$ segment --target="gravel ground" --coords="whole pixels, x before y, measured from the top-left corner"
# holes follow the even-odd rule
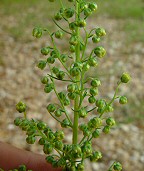
[[[32,27],[26,30],[26,35],[30,38],[26,41],[16,40],[4,30],[6,24],[10,25],[6,21],[12,21],[15,19],[10,17],[6,20],[3,20],[0,26],[0,35],[1,39],[0,46],[1,55],[0,75],[1,79],[0,84],[1,91],[0,92],[0,140],[6,142],[10,143],[18,147],[37,152],[42,154],[42,149],[37,144],[30,146],[25,143],[25,135],[17,128],[12,124],[15,117],[19,116],[15,109],[15,104],[22,99],[28,104],[28,114],[29,118],[33,118],[45,120],[49,125],[55,129],[59,129],[60,128],[55,121],[53,121],[44,108],[50,101],[54,101],[56,100],[54,95],[50,96],[44,94],[43,87],[39,81],[42,74],[43,73],[34,66],[40,55],[38,51],[48,40],[45,38],[36,41],[30,36]],[[102,24],[104,28],[106,28],[109,34],[105,41],[103,43],[107,50],[108,48],[107,57],[101,63],[102,67],[97,70],[100,75],[102,70],[102,74],[108,74],[103,77],[103,85],[101,94],[103,95],[108,92],[108,97],[111,97],[118,77],[122,72],[120,71],[129,71],[134,79],[131,81],[130,85],[122,87],[120,90],[121,94],[127,94],[131,99],[135,99],[134,102],[140,106],[143,102],[144,95],[143,90],[144,81],[143,77],[144,65],[144,60],[141,59],[144,54],[143,44],[140,42],[125,46],[124,39],[125,36],[123,32],[117,32],[116,30],[118,23],[116,20],[110,19],[105,19]],[[116,126],[112,131],[110,135],[102,136],[93,143],[96,149],[100,150],[103,154],[103,158],[100,162],[91,164],[86,160],[86,170],[93,171],[105,171],[112,162],[112,161],[117,160],[121,162],[124,168],[123,171],[144,171],[144,130],[143,132],[144,126],[141,121],[137,123],[121,124]],[[124,109],[117,113],[119,114],[131,111],[131,106],[129,109],[121,107]],[[69,130],[67,132],[68,135],[66,139],[68,143],[71,139],[71,134]],[[97,18],[97,24],[101,26],[101,18]],[[124,114],[120,117],[116,115],[117,121],[120,121]],[[59,88],[62,89],[64,85],[58,84]],[[141,116],[143,111],[138,109]],[[47,69],[44,73],[48,73]],[[91,23],[89,27],[93,26]],[[119,108],[118,104],[115,106]]]

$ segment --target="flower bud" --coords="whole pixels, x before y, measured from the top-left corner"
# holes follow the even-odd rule
[[[108,134],[110,131],[110,126],[106,125],[103,129],[102,131],[106,134]]]
[[[122,83],[126,83],[130,81],[131,78],[129,74],[127,73],[123,73],[121,77],[121,81]]]
[[[65,72],[63,71],[58,71],[60,72],[56,73],[56,75],[59,80],[63,80],[65,76]]]
[[[100,42],[101,38],[100,40],[100,37],[96,36],[95,34],[92,38],[93,43],[97,43]]]
[[[64,54],[63,53],[60,57],[60,58],[62,62],[66,62],[68,58],[68,56]]]
[[[128,100],[127,101],[127,97],[123,96],[122,95],[119,99],[119,103],[122,104],[126,104]]]
[[[46,159],[47,162],[50,163],[54,162],[55,160],[53,156],[47,156]]]
[[[37,38],[40,38],[42,35],[42,29],[37,27],[33,29],[32,35]]]
[[[91,86],[93,87],[97,87],[101,85],[101,83],[99,79],[93,79],[91,82]]]
[[[109,126],[114,126],[115,125],[115,121],[112,117],[108,117],[110,118],[106,119],[106,124]]]
[[[63,149],[63,145],[62,141],[58,141],[54,142],[55,149],[56,147],[58,150],[62,150]]]
[[[43,145],[47,142],[46,141],[44,138],[40,138],[38,142],[40,146],[41,145]]]
[[[105,105],[105,101],[102,99],[100,99],[96,101],[96,106],[100,108],[103,108]]]
[[[93,104],[94,102],[95,104],[96,100],[94,96],[90,96],[88,99],[89,103]]]
[[[77,46],[78,40],[76,36],[71,36],[70,40],[69,41],[70,44],[75,46],[76,44]]]
[[[55,37],[58,39],[62,39],[63,36],[63,32],[59,30],[56,32],[55,33]]]
[[[56,109],[55,105],[53,104],[49,104],[47,107],[48,112],[54,112]]]
[[[68,95],[69,99],[74,100],[76,98],[76,94],[74,93],[69,92]]]
[[[63,18],[60,12],[57,12],[59,13],[55,14],[54,19],[58,21],[59,21]]]
[[[46,55],[48,55],[50,51],[49,47],[43,47],[41,50],[41,54]]]
[[[74,84],[69,84],[67,87],[67,91],[72,93],[75,92],[76,88],[76,85]]]
[[[53,73],[56,74],[60,71],[59,70],[58,68],[54,66],[52,69]]]
[[[63,131],[59,130],[54,133],[56,134],[54,134],[56,139],[59,140],[60,140],[64,139],[64,135],[65,136]]]
[[[65,9],[64,14],[66,18],[71,18],[74,14],[74,9],[70,8],[66,8],[68,9]]]
[[[60,117],[62,114],[62,113],[61,109],[59,109],[54,112],[54,113],[56,117]]]
[[[81,163],[80,162],[77,166],[77,171],[84,171],[84,165]]]
[[[17,126],[19,126],[22,120],[22,119],[18,117],[14,120],[14,124]]]
[[[90,125],[94,128],[100,128],[100,127],[102,124],[102,119],[100,118],[95,117],[93,118],[88,122],[92,124]]]
[[[20,165],[18,169],[18,171],[27,171],[27,169],[25,165]]]
[[[102,158],[102,156],[101,152],[97,151],[95,153],[94,151],[91,157],[90,155],[90,160],[93,161],[97,161],[97,160]]]
[[[103,47],[99,46],[95,48],[94,51],[95,55],[100,58],[104,57],[106,53],[106,51]]]
[[[87,125],[85,124],[80,124],[79,127],[79,128],[82,132],[84,129],[87,129]]]
[[[61,123],[61,127],[66,128],[71,124],[69,122],[68,119],[64,119]]]
[[[75,22],[71,22],[69,25],[70,30],[75,30],[76,26],[76,23]]]
[[[19,102],[18,102],[16,106],[16,110],[20,113],[27,111],[26,110],[26,104],[21,101]]]
[[[98,95],[98,88],[90,88],[90,93],[93,97],[94,96]]]
[[[78,27],[85,27],[86,25],[86,21],[82,19],[79,19],[76,24]]]
[[[47,144],[44,144],[43,150],[45,154],[50,154],[53,150],[53,148],[51,144],[49,143],[45,143]]]
[[[89,58],[88,62],[90,66],[95,67],[98,65],[98,62],[96,58],[94,57],[90,57],[92,58]]]
[[[96,8],[98,8],[96,3],[92,2],[90,4],[89,2],[88,8],[92,10],[90,11],[94,11],[98,9]]]
[[[51,84],[46,84],[46,86],[44,88],[44,92],[46,93],[50,93],[53,89],[53,83],[49,83]]]
[[[85,10],[84,8],[84,13],[85,17],[87,17],[91,15],[92,14],[92,10],[88,8],[86,8]]]
[[[83,64],[83,69],[84,71],[88,71],[90,68],[89,62],[88,64],[87,62]]]
[[[75,47],[76,46],[72,45],[70,47],[70,52],[74,53],[75,51]]]
[[[100,132],[97,130],[95,130],[92,134],[93,139],[94,138],[98,138],[100,136]]]
[[[47,76],[43,76],[41,79],[41,83],[45,84],[49,84],[48,83],[49,80]]]
[[[49,56],[51,57],[47,58],[47,62],[51,64],[53,64],[55,62],[55,58],[53,56]]]
[[[106,109],[108,113],[109,112],[113,112],[114,109],[113,108],[111,105],[108,105]]]
[[[106,31],[102,28],[97,28],[95,31],[96,35],[99,37],[105,36],[106,35]]]
[[[37,67],[41,69],[42,71],[46,66],[46,61],[40,60],[37,65]]]
[[[26,138],[26,142],[29,144],[34,144],[36,140],[36,138],[32,135],[31,135]]]
[[[37,124],[37,128],[40,130],[44,130],[46,127],[46,123],[45,123],[41,121]]]
[[[122,169],[122,165],[118,162],[116,162],[113,167],[114,170],[117,171],[121,171]]]
[[[70,69],[70,75],[74,77],[74,76],[78,76],[80,73],[80,69],[78,67],[74,67]]]
[[[87,112],[86,108],[82,107],[79,111],[78,113],[80,118],[81,116],[82,118],[86,117],[88,113]]]

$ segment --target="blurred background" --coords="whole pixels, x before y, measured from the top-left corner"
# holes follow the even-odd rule
[[[123,0],[98,0],[94,1],[98,4],[98,11],[89,18],[87,26],[87,30],[96,27],[101,27],[105,28],[107,32],[107,36],[103,39],[102,44],[107,51],[106,57],[101,60],[98,68],[90,70],[89,74],[101,76],[102,84],[100,92],[100,96],[107,98],[111,98],[114,92],[118,80],[123,72],[130,72],[132,79],[130,83],[126,85],[122,85],[118,94],[127,96],[128,100],[128,104],[124,106],[120,106],[116,101],[114,105],[115,109],[112,114],[118,123],[110,135],[103,135],[97,140],[93,142],[94,146],[103,153],[103,158],[100,162],[91,164],[87,160],[87,168],[91,171],[102,171],[106,170],[113,160],[119,160],[124,166],[124,171],[131,171],[135,170],[140,171],[144,171],[144,84],[144,61],[142,57],[144,56],[144,0],[131,0],[127,1]],[[28,114],[30,118],[41,119],[47,121],[48,124],[55,129],[61,128],[57,124],[47,113],[45,107],[51,100],[55,100],[55,96],[53,94],[51,97],[43,92],[43,87],[40,82],[40,78],[43,74],[43,72],[39,71],[36,66],[36,62],[41,58],[40,51],[41,47],[50,44],[50,40],[47,34],[39,40],[33,38],[31,33],[34,26],[46,27],[53,31],[57,29],[51,19],[55,12],[59,7],[58,3],[56,5],[45,0],[0,0],[0,141],[7,142],[24,149],[40,153],[42,153],[42,148],[37,145],[38,144],[30,146],[25,143],[25,134],[13,125],[13,121],[15,117],[19,116],[15,109],[15,105],[20,99],[26,102],[28,106]],[[57,41],[61,49],[65,50],[68,46],[67,40]],[[71,142],[71,132],[68,130],[67,142]],[[67,24],[61,21],[61,25],[65,26]],[[64,88],[59,84],[60,89]],[[70,6],[71,4],[67,2],[66,4]],[[90,41],[90,46],[93,46]]]

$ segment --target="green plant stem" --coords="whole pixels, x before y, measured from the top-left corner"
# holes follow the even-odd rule
[[[79,109],[79,95],[77,95],[75,100],[74,103],[74,116],[73,131],[73,144],[77,144],[78,140],[78,118],[79,120],[78,112],[77,112]],[[75,62],[80,62],[80,41],[78,41],[78,44],[76,45],[75,58]],[[79,2],[78,2],[75,0],[75,12],[76,10],[75,16],[75,20],[77,21],[79,17]],[[79,27],[76,27],[76,35],[78,39],[78,40],[80,40],[80,32]],[[76,78],[76,81],[80,81],[80,76],[79,74]],[[80,82],[77,83],[78,89],[80,86]]]

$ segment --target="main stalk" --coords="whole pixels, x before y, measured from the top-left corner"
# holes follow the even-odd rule
[[[73,144],[77,144],[78,140],[78,121],[79,117],[78,113],[79,107],[79,95],[77,95],[75,100],[74,103],[74,116],[73,131]],[[79,27],[76,27],[76,36],[78,39],[78,44],[76,45],[75,54],[75,62],[80,62],[80,32]],[[78,0],[75,0],[75,20],[76,22],[79,18],[79,2],[76,1]],[[80,76],[79,74],[76,78],[78,89],[80,86]]]

